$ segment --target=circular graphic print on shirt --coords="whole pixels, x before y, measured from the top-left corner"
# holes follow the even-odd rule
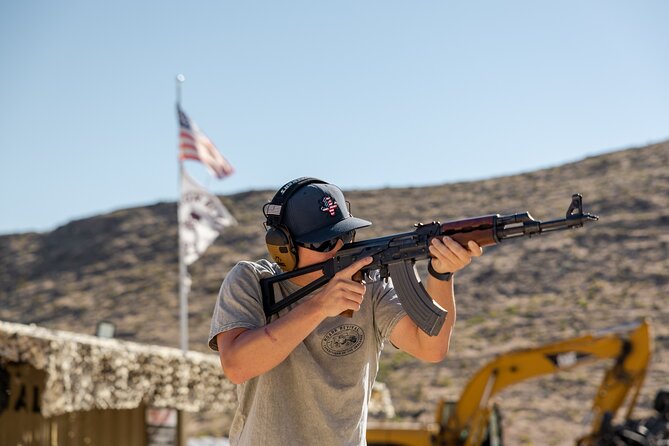
[[[361,327],[351,324],[346,324],[335,328],[326,334],[322,341],[322,346],[325,352],[333,356],[344,356],[352,353],[360,348],[364,341],[364,333]]]

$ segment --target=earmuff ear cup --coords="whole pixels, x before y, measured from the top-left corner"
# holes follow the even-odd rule
[[[267,203],[263,208],[263,212],[267,220],[265,224],[266,230],[266,243],[268,251],[271,257],[281,268],[285,272],[293,271],[297,267],[298,259],[297,250],[293,242],[292,237],[288,229],[283,223],[283,210],[284,206],[295,192],[302,187],[314,183],[319,183],[326,184],[324,181],[310,177],[301,177],[287,183],[276,193],[271,202]]]
[[[265,239],[268,251],[271,257],[281,268],[285,272],[293,271],[297,266],[298,259],[297,252],[290,235],[286,228],[280,227],[269,227],[266,233],[266,237]]]

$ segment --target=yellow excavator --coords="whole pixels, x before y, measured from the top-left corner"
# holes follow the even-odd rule
[[[533,348],[521,349],[500,355],[480,369],[469,381],[457,402],[440,401],[437,408],[435,423],[427,425],[371,424],[367,431],[367,446],[502,446],[503,440],[499,411],[493,401],[494,397],[509,386],[540,376],[557,373],[602,360],[613,360],[613,364],[605,373],[594,400],[591,412],[592,423],[588,434],[576,440],[577,446],[598,446],[602,444],[652,444],[625,442],[603,442],[604,437],[608,438],[621,432],[624,428],[611,426],[611,421],[624,403],[628,401],[623,418],[629,421],[644,379],[651,356],[651,341],[649,324],[646,320]],[[669,419],[669,404],[665,400],[669,394],[660,392],[656,401],[656,408],[660,414],[658,423],[662,424],[662,417]]]

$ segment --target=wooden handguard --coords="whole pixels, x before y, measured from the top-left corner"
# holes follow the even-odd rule
[[[497,215],[488,215],[467,219],[443,223],[441,226],[441,235],[450,237],[466,248],[468,241],[472,240],[482,247],[496,244],[498,241],[496,235],[496,225]]]

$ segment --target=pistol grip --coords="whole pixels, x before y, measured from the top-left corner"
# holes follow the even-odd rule
[[[362,272],[358,271],[352,276],[352,280],[353,280],[360,283],[363,281],[363,277]],[[354,311],[352,310],[347,310],[339,314],[339,316],[350,318],[354,317],[353,316]]]

